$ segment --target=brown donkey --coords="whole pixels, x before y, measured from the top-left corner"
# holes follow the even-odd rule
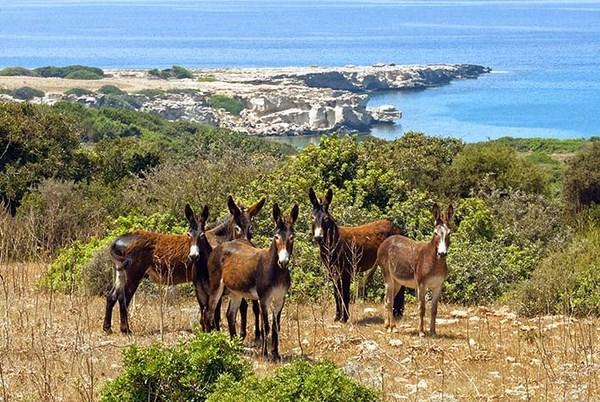
[[[327,268],[333,283],[336,306],[335,320],[345,322],[349,319],[350,286],[353,274],[366,271],[374,267],[377,255],[377,249],[384,240],[390,236],[400,234],[400,229],[388,220],[381,220],[355,227],[338,226],[328,210],[334,194],[330,188],[325,196],[320,202],[313,188],[309,188],[309,197],[312,204],[312,232],[313,238],[319,245],[321,261]],[[403,311],[404,299],[404,291],[398,294],[396,306],[399,311]]]
[[[385,325],[391,331],[395,325],[392,313],[392,301],[401,286],[416,288],[419,304],[419,335],[424,337],[425,293],[427,288],[432,289],[432,299],[430,329],[431,335],[435,335],[435,323],[438,305],[443,283],[448,274],[446,259],[447,252],[450,244],[450,235],[451,231],[449,227],[454,212],[452,204],[448,208],[443,218],[439,208],[436,203],[433,208],[433,213],[435,220],[434,234],[431,240],[427,242],[418,242],[403,236],[398,235],[390,237],[381,244],[378,251],[377,264],[382,267],[385,283],[384,307],[386,316]]]
[[[207,260],[212,249],[205,235],[204,226],[209,213],[206,205],[201,214],[197,219],[188,203],[185,207],[185,215],[189,225],[188,235],[172,235],[143,231],[137,231],[118,237],[110,247],[110,254],[115,266],[115,282],[113,288],[107,295],[103,330],[110,334],[112,321],[112,310],[118,300],[120,311],[120,329],[122,333],[131,333],[128,321],[128,306],[142,279],[147,276],[154,282],[167,285],[174,285],[191,281],[194,283],[198,302],[201,303],[201,294],[203,290],[199,272],[206,271]]]
[[[225,242],[238,239],[252,240],[252,220],[261,210],[265,203],[265,198],[263,198],[255,204],[247,208],[241,205],[236,204],[231,194],[228,198],[227,203],[230,214],[220,223],[213,228],[206,231],[206,235],[210,244],[213,249]],[[248,305],[246,301],[242,300],[240,307],[241,313],[241,327],[240,336],[244,339],[246,335],[247,317],[247,309]],[[260,315],[258,303],[253,300],[253,311],[255,319],[255,340],[260,339]],[[200,296],[202,300],[200,302],[202,311],[207,304],[208,300],[208,277],[206,272],[205,284],[206,288]],[[218,330],[220,323],[220,302],[216,308],[215,321],[215,325]]]
[[[256,248],[246,240],[237,240],[225,243],[215,248],[208,261],[210,284],[209,304],[205,318],[208,325],[212,323],[215,309],[224,291],[228,291],[231,299],[227,313],[229,332],[232,337],[236,335],[235,317],[242,298],[258,300],[262,320],[262,354],[267,357],[268,335],[270,329],[268,313],[270,307],[272,315],[271,355],[274,360],[279,360],[278,344],[281,313],[287,292],[291,283],[288,265],[293,251],[294,233],[294,225],[298,215],[298,205],[294,205],[288,218],[284,218],[278,205],[274,203],[273,210],[273,217],[275,224],[275,232],[271,247],[263,249]]]

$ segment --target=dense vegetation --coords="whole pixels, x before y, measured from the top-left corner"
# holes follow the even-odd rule
[[[69,66],[61,67],[49,66],[32,69],[28,69],[21,67],[10,67],[0,70],[0,76],[20,76],[43,77],[51,77],[72,79],[93,80],[103,78],[104,74],[103,70],[99,68],[80,65],[71,65]]]
[[[300,359],[278,369],[272,377],[258,378],[252,374],[248,363],[241,355],[241,343],[229,340],[224,334],[218,333],[205,334],[197,333],[191,339],[179,342],[176,346],[170,348],[158,343],[145,348],[133,346],[124,351],[124,370],[121,375],[103,386],[101,401],[229,401],[233,402],[242,401],[254,402],[263,401],[348,401],[365,402],[378,400],[375,392],[353,380],[332,364],[327,362],[310,363]]]
[[[598,222],[598,141],[581,144],[579,151],[556,170],[527,157],[528,151],[497,142],[464,145],[460,140],[409,133],[393,142],[370,139],[360,141],[350,136],[326,136],[319,146],[311,146],[291,157],[293,150],[286,146],[196,124],[166,121],[148,114],[109,108],[89,109],[65,102],[52,107],[23,104],[0,104],[0,151],[0,198],[14,217],[4,217],[0,222],[12,228],[27,223],[31,229],[21,236],[33,237],[36,254],[56,259],[41,286],[53,289],[101,294],[106,288],[111,268],[104,250],[114,237],[130,229],[143,228],[170,232],[183,230],[182,209],[187,201],[195,205],[210,204],[212,223],[224,215],[227,193],[248,204],[264,196],[285,206],[299,201],[301,209],[293,266],[292,296],[300,300],[328,297],[328,284],[315,247],[310,240],[309,204],[306,193],[310,186],[321,192],[331,187],[334,191],[333,214],[341,224],[353,225],[384,217],[391,219],[408,235],[422,241],[430,238],[432,230],[432,201],[455,203],[456,219],[449,258],[450,276],[444,291],[445,300],[461,303],[489,303],[504,299],[519,303],[527,298],[526,286],[540,280],[551,265],[584,243],[592,255],[597,244],[583,241],[595,235],[589,227]],[[570,294],[579,294],[598,279],[598,270],[592,270],[582,261],[569,269],[579,273],[569,282]],[[268,243],[271,229],[268,213],[257,216],[255,240],[259,245]],[[581,314],[593,310],[592,299],[578,298],[569,305],[569,312]],[[382,295],[381,275],[377,273],[365,296],[378,300]],[[23,247],[9,251],[10,258],[21,259],[31,253]],[[556,303],[564,303],[565,298],[547,299],[546,311],[556,311]],[[527,306],[522,312],[540,311]],[[553,160],[553,154],[543,154]]]

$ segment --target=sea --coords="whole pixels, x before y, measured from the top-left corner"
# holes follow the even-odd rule
[[[421,131],[431,135],[454,136],[472,142],[507,136],[524,137],[583,138],[600,135],[600,1],[451,0],[301,0],[234,1],[148,0],[1,0],[0,5],[0,66],[33,66],[81,64],[110,68],[143,68],[166,67],[176,64],[188,67],[246,67],[371,65],[377,63],[415,64],[436,63],[468,63],[489,66],[494,71],[477,79],[456,81],[448,85],[419,91],[394,91],[371,94],[369,105],[392,104],[403,112],[403,117],[394,124],[375,127],[370,135],[391,140],[408,131]]]

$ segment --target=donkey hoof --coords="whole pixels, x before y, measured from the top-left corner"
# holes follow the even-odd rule
[[[420,332],[419,330],[419,337],[423,338],[424,337],[427,335],[421,330]]]
[[[131,335],[134,333],[128,328],[121,328],[121,334],[124,335]]]
[[[280,362],[281,360],[281,358],[278,352],[273,352],[269,360],[272,362]]]
[[[111,328],[110,327],[107,327],[103,328],[104,333],[107,335],[111,335],[113,332]]]

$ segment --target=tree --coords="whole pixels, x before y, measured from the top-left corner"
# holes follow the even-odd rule
[[[600,141],[594,141],[589,146],[584,148],[568,161],[568,168],[565,175],[564,186],[564,196],[570,207],[573,212],[580,212],[585,208],[600,203]]]
[[[70,179],[79,178],[82,173],[80,168],[85,162],[78,152],[79,146],[79,137],[76,124],[73,120],[51,108],[35,106],[25,103],[2,103],[0,107],[0,201],[8,205],[13,214],[24,194],[32,187],[45,178]]]

